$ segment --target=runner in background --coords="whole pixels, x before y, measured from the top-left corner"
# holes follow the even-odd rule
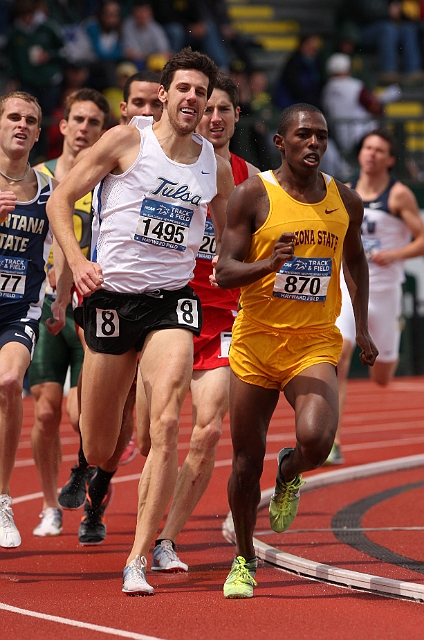
[[[369,267],[369,325],[370,333],[379,351],[375,364],[370,370],[371,379],[379,385],[386,386],[392,380],[398,364],[402,322],[402,284],[405,279],[404,260],[424,255],[424,228],[415,196],[409,188],[391,175],[396,161],[396,142],[389,130],[377,129],[363,137],[358,157],[360,172],[358,180],[349,185],[362,197],[365,209],[361,232]],[[336,323],[343,336],[343,346],[338,364],[339,402],[340,407],[339,424],[334,444],[325,464],[331,465],[342,464],[344,460],[341,449],[341,425],[346,398],[348,376],[352,357],[356,343],[354,315],[346,285],[342,278],[342,306],[341,313]]]
[[[32,358],[37,339],[45,289],[45,267],[52,241],[52,236],[46,214],[46,204],[56,183],[49,177],[30,167],[29,154],[40,135],[41,109],[36,98],[24,92],[14,92],[0,97],[0,277],[0,498],[0,546],[9,548],[21,545],[21,537],[13,519],[10,482],[18,448],[22,424],[23,409],[22,402],[23,378]],[[70,298],[71,278],[62,273],[63,257],[60,250],[56,247],[55,258],[58,262],[56,299],[51,307],[52,318],[46,320],[49,331],[55,335],[64,327],[66,310]]]

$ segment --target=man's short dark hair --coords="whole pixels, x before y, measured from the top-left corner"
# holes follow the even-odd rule
[[[218,73],[218,68],[212,59],[205,54],[196,51],[192,51],[191,47],[185,47],[169,59],[163,68],[160,79],[160,84],[168,91],[174,77],[176,71],[182,69],[195,70],[203,73],[209,78],[209,83],[207,93],[208,100],[215,86]]]
[[[110,114],[110,106],[105,96],[95,89],[87,88],[83,88],[70,94],[65,101],[65,108],[63,118],[68,121],[71,108],[76,103],[90,101],[94,103],[104,114],[104,119],[103,128],[107,127]]]
[[[38,126],[41,127],[42,115],[42,111],[39,103],[36,97],[26,92],[17,90],[4,95],[0,96],[0,119],[5,109],[6,102],[10,99],[14,99],[15,98],[20,99],[30,104],[34,104],[37,109],[38,113]]]
[[[325,117],[321,110],[315,106],[308,103],[296,103],[284,109],[281,114],[278,125],[278,134],[284,137],[287,133],[288,129],[292,123],[293,120],[296,115],[301,112],[309,112],[318,113],[325,119]]]
[[[160,78],[159,74],[153,71],[149,70],[144,70],[131,75],[126,81],[123,90],[123,101],[127,103],[130,93],[130,88],[132,83],[136,81],[143,82],[148,82],[160,84]]]
[[[358,146],[358,152],[363,148],[364,143],[367,138],[374,135],[379,137],[386,141],[389,145],[389,153],[391,157],[396,157],[397,153],[397,142],[395,136],[388,129],[382,128],[377,128],[363,135]]]
[[[222,91],[226,92],[235,110],[239,105],[239,90],[237,86],[234,81],[230,77],[220,73],[218,74],[214,89],[222,90]]]

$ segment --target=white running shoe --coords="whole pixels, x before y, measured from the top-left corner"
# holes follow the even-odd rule
[[[62,510],[58,508],[50,507],[42,511],[40,515],[41,521],[33,531],[33,535],[41,537],[56,536],[60,534],[62,530]]]
[[[160,544],[154,547],[152,559],[152,571],[171,572],[188,572],[188,565],[181,561],[176,553],[170,540],[162,540]]]
[[[137,555],[135,559],[130,564],[124,568],[123,577],[123,585],[122,592],[132,595],[154,595],[154,588],[147,583],[145,573],[145,569],[147,565],[146,557]]]
[[[18,547],[21,543],[21,537],[13,519],[13,512],[11,507],[12,497],[6,494],[0,494],[0,546],[6,548]]]

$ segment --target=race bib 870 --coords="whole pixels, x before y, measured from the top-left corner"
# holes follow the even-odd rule
[[[135,234],[134,239],[140,242],[154,245],[180,251],[186,251],[188,236],[191,221],[193,214],[193,210],[161,202],[151,199],[145,199],[142,204],[140,215]]]
[[[22,258],[0,255],[0,297],[18,299],[22,298],[25,292],[25,286],[28,267],[28,260]]]
[[[332,271],[332,258],[307,258],[295,257],[293,260],[285,263],[276,275],[274,287],[273,296],[288,299],[309,302],[322,302],[326,300],[327,291]]]

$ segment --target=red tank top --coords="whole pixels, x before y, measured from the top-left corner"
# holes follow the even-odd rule
[[[213,224],[208,210],[203,239],[197,256],[194,276],[190,283],[195,292],[199,297],[203,306],[209,306],[226,309],[236,310],[238,305],[239,289],[233,289],[225,290],[210,286],[209,277],[212,273],[212,260],[215,254],[216,244]],[[231,161],[231,165],[235,186],[245,181],[248,177],[248,168],[245,160],[230,152]]]

